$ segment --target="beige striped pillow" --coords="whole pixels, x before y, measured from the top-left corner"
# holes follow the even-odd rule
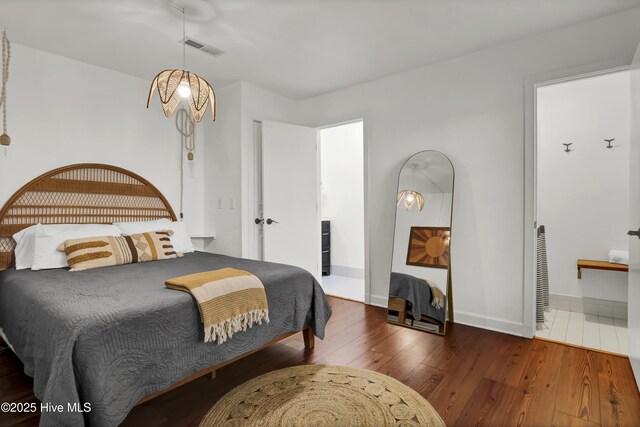
[[[102,267],[175,258],[183,256],[180,252],[175,251],[171,243],[170,236],[174,233],[170,230],[157,231],[130,235],[131,236],[102,236],[67,240],[58,246],[59,251],[65,252],[70,271],[79,271]]]

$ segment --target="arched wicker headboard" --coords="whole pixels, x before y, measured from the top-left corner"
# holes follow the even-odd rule
[[[39,223],[45,224],[108,223],[127,221],[141,221],[167,218],[176,221],[176,216],[170,205],[160,191],[147,180],[125,169],[109,165],[88,163],[66,166],[50,171],[34,179],[22,187],[9,199],[0,212],[0,271],[13,265],[15,242],[11,236],[26,227]]]

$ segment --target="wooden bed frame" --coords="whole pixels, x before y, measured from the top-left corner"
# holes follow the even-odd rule
[[[438,333],[442,335],[446,333],[447,322],[454,322],[453,300],[452,295],[451,268],[449,264],[447,278],[446,305],[446,311],[444,324],[441,322],[428,316],[423,315],[421,319],[413,319],[417,320],[435,325],[438,327]],[[405,299],[389,295],[388,310],[398,312],[398,321],[392,320],[388,318],[388,322],[406,327],[410,327],[406,322],[409,306],[409,302]]]
[[[166,218],[173,221],[177,220],[175,213],[165,197],[157,188],[144,178],[128,170],[111,165],[91,163],[83,163],[58,168],[43,174],[32,180],[19,189],[6,203],[0,212],[0,271],[15,266],[14,251],[16,244],[11,235],[36,223],[49,224],[110,224],[115,222],[144,221]],[[260,347],[218,364],[185,378],[165,389],[149,395],[138,402],[143,403],[195,379],[208,374],[215,376],[215,370],[276,343],[296,333],[292,332],[284,335]],[[302,331],[306,349],[314,349],[314,331],[306,325]]]

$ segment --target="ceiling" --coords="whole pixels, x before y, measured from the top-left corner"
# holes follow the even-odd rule
[[[174,0],[186,8],[188,36],[225,51],[221,57],[213,57],[187,47],[187,68],[206,78],[215,88],[237,80],[245,80],[295,99],[304,98],[438,62],[495,45],[639,6],[639,0]],[[0,26],[6,26],[11,41],[150,80],[164,68],[181,68],[181,50],[182,28],[180,14],[164,0],[0,0]]]

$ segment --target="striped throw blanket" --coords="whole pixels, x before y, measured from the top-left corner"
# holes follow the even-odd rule
[[[218,344],[222,344],[237,332],[246,330],[256,323],[261,325],[263,320],[269,323],[269,316],[266,296],[263,284],[256,276],[246,271],[230,268],[192,274],[167,280],[164,285],[168,288],[190,293],[196,300],[204,327],[204,342],[212,342],[217,339]]]

